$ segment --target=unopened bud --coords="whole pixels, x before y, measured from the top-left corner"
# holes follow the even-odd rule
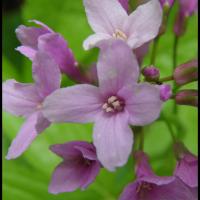
[[[177,85],[181,86],[182,85],[198,80],[198,64],[197,60],[193,60],[191,61],[190,61],[186,63],[179,65],[175,70],[173,74],[174,79]]]
[[[197,11],[198,7],[198,0],[179,0],[180,8],[180,12],[181,12],[183,16],[187,17],[192,15]]]
[[[172,7],[174,3],[174,0],[160,0],[160,3],[163,9],[168,9]]]
[[[152,82],[158,81],[160,76],[160,72],[159,69],[153,66],[150,66],[146,67],[142,69],[142,73],[145,78],[145,80],[150,82],[154,81]]]
[[[192,89],[190,90],[182,90],[178,92],[175,96],[175,100],[177,104],[182,105],[187,105],[197,107],[198,105],[198,91],[196,90],[192,90]]]
[[[170,100],[170,98],[172,95],[172,90],[170,85],[164,84],[158,87],[160,87],[160,99],[163,101],[167,101],[169,98]]]

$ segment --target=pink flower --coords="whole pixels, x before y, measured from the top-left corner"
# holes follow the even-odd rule
[[[197,188],[192,188],[188,186],[178,178],[174,176],[160,177],[154,174],[154,173],[149,165],[148,160],[148,158],[146,154],[142,152],[137,152],[136,155],[136,162],[137,160],[136,170],[137,180],[132,183],[129,184],[124,190],[119,199],[122,200],[131,200],[129,199],[136,200],[197,200]]]
[[[162,21],[162,11],[161,6],[158,0],[152,0],[145,4],[141,5],[133,12],[129,16],[127,13],[117,0],[84,0],[84,4],[88,20],[91,27],[95,33],[87,38],[84,42],[83,47],[87,50],[98,45],[99,42],[103,40],[107,40],[111,38],[120,39],[124,41],[133,49],[135,49],[140,46],[156,37],[159,31],[160,26]]]
[[[33,84],[25,84],[19,83],[14,80],[8,80],[3,83],[3,109],[8,112],[14,115],[18,116],[22,116],[26,118],[26,120],[21,129],[16,137],[13,141],[10,147],[7,155],[7,159],[12,159],[17,157],[21,155],[28,147],[37,136],[41,132],[48,127],[50,123],[43,115],[41,111],[42,104],[45,98],[54,91],[60,87],[60,71],[58,67],[54,61],[48,56],[45,53],[37,52],[33,60],[33,64],[32,68],[33,72],[33,78],[36,82]]]
[[[82,123],[95,122],[93,138],[94,144],[97,150],[97,156],[103,166],[110,170],[114,170],[116,167],[124,165],[127,161],[133,145],[133,136],[132,131],[128,124],[142,126],[150,123],[158,118],[160,113],[162,102],[160,99],[159,89],[147,83],[138,84],[139,69],[137,61],[130,48],[122,40],[110,40],[101,44],[101,50],[99,59],[97,65],[97,71],[99,83],[99,87],[86,84],[78,85],[58,90],[51,95],[45,100],[43,108],[44,114],[51,122],[77,122]]]
[[[38,50],[43,51],[47,54],[54,59],[54,62],[59,65],[60,70],[71,78],[79,82],[88,82],[88,81],[80,72],[77,65],[78,65],[77,61],[75,59],[71,49],[69,48],[67,43],[64,39],[60,34],[56,33],[41,22],[34,20],[30,20],[41,26],[40,28],[32,27],[28,27],[21,25],[16,29],[17,38],[18,38],[22,45],[16,48],[16,50],[28,57],[31,60],[33,60]]]
[[[59,144],[51,146],[51,151],[64,159],[56,168],[53,173],[51,182],[49,188],[49,192],[55,194],[66,192],[71,192],[79,188],[84,189],[95,180],[96,176],[98,175],[100,171],[101,165],[97,159],[96,152],[94,145],[86,142],[80,141],[73,141],[75,142],[70,142],[63,144]]]
[[[175,151],[177,151],[178,160],[174,174],[174,175],[179,177],[185,184],[192,188],[197,188],[198,186],[198,160],[197,156],[196,156],[190,152],[189,151],[184,145],[183,143],[179,142],[174,145],[175,147]]]

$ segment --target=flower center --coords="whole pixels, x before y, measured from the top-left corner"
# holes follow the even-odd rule
[[[105,112],[107,113],[111,113],[123,111],[124,107],[124,101],[120,99],[116,96],[112,96],[110,97],[109,97],[106,103],[104,103],[102,107]]]
[[[146,193],[146,192],[151,191],[153,189],[153,185],[151,183],[143,182],[141,183],[137,186],[136,193],[139,193],[140,198],[144,198],[144,197]]]
[[[118,29],[116,29],[112,36],[115,38],[125,40],[126,42],[127,38],[127,37],[125,33]]]

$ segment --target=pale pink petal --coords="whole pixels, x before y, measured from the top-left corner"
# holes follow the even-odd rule
[[[97,70],[100,88],[105,92],[110,93],[110,92],[114,93],[118,91],[120,89],[125,86],[131,85],[138,80],[139,72],[139,67],[136,59],[129,46],[121,40],[113,40],[115,39],[104,42],[102,42],[100,46],[101,50],[98,63],[97,64]]]
[[[124,9],[117,0],[83,0],[86,12],[87,17],[90,25],[94,32],[101,33],[107,33],[111,35],[115,32],[115,30],[122,26],[123,22],[128,16],[125,10]]]
[[[38,117],[42,114],[39,112],[35,112],[27,118],[27,119],[21,128],[19,132],[9,148],[9,151],[6,157],[8,159],[14,159],[20,156],[30,145],[37,136],[39,133],[39,132],[36,127],[38,122]],[[49,126],[40,124],[39,130],[42,131]]]
[[[162,103],[160,99],[160,93],[159,89],[154,86],[147,83],[142,83],[144,84],[136,84],[135,86],[128,88],[123,88],[120,92],[119,90],[118,95],[124,97],[122,98],[126,99],[125,105],[126,103],[126,108],[130,115],[129,123],[133,125],[145,125],[151,123],[157,119],[159,117],[161,109]]]
[[[111,171],[115,170],[116,167],[120,167],[126,164],[127,161],[132,149],[133,139],[133,134],[129,126],[128,125],[128,113],[124,112],[122,112],[115,115],[109,116],[104,113],[103,113],[96,119],[94,129],[93,138],[94,144],[96,148],[97,154],[97,156],[102,165],[106,168]]]
[[[33,77],[36,83],[38,90],[40,94],[43,98],[52,93],[52,92],[60,87],[61,77],[60,71],[58,66],[55,62],[50,56],[43,52],[38,51],[33,61],[32,69]]]
[[[14,80],[8,80],[3,83],[3,108],[5,111],[17,116],[27,116],[34,112],[35,111],[37,106],[41,100],[41,99],[37,93],[37,91],[36,87],[32,84],[25,84],[19,83]]]
[[[48,119],[53,122],[78,122],[82,123],[93,122],[102,105],[101,100],[99,94],[99,89],[96,87],[91,85],[83,84],[82,85],[78,85],[60,89],[56,91],[45,99],[43,106],[43,110],[44,116]]]
[[[83,48],[86,50],[88,50],[94,47],[98,46],[98,43],[103,40],[106,40],[112,38],[109,34],[103,33],[97,33],[92,35],[91,35],[85,40],[83,44]]]
[[[23,46],[27,46],[36,50],[37,50],[38,38],[42,35],[48,33],[49,33],[49,31],[45,29],[41,28],[31,27],[27,27],[23,25],[21,25],[16,29],[16,33],[17,37]]]
[[[30,47],[26,46],[20,46],[15,49],[15,50],[19,51],[19,52],[27,57],[32,61],[34,58],[37,51],[37,50],[34,49]]]
[[[128,20],[125,21],[123,30],[125,31],[128,37],[128,41],[127,41],[130,47],[135,49],[136,48],[151,40],[157,36],[162,20],[162,9],[160,4],[158,0],[152,0],[147,3],[139,6],[130,16],[129,14]]]
[[[33,22],[38,25],[45,29],[49,32],[52,32],[53,34],[54,31],[46,25],[43,23],[37,20],[36,20],[32,19],[34,20],[29,20],[29,22]]]

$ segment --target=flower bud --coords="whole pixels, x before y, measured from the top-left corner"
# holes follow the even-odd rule
[[[197,69],[198,63],[196,59],[194,60],[192,60],[186,63],[179,65],[175,70],[173,74],[174,79],[176,83],[176,84],[180,86],[197,80],[198,78],[198,67]]]
[[[177,104],[182,105],[187,105],[197,107],[198,105],[198,91],[196,90],[189,89],[191,90],[182,90],[177,93],[175,97],[175,100]]]
[[[167,101],[172,95],[172,93],[171,86],[166,84],[164,84],[160,86],[160,99],[163,101]]]
[[[160,3],[163,9],[164,7],[164,9],[167,8],[171,8],[173,6],[174,2],[174,0],[160,0]]]
[[[196,0],[179,0],[180,6],[180,13],[185,17],[191,16],[192,15],[197,11],[198,5],[198,1]]]
[[[154,81],[152,82],[158,81],[160,76],[160,72],[159,69],[153,66],[150,66],[146,67],[142,69],[142,73],[145,78],[145,80],[150,82]]]

